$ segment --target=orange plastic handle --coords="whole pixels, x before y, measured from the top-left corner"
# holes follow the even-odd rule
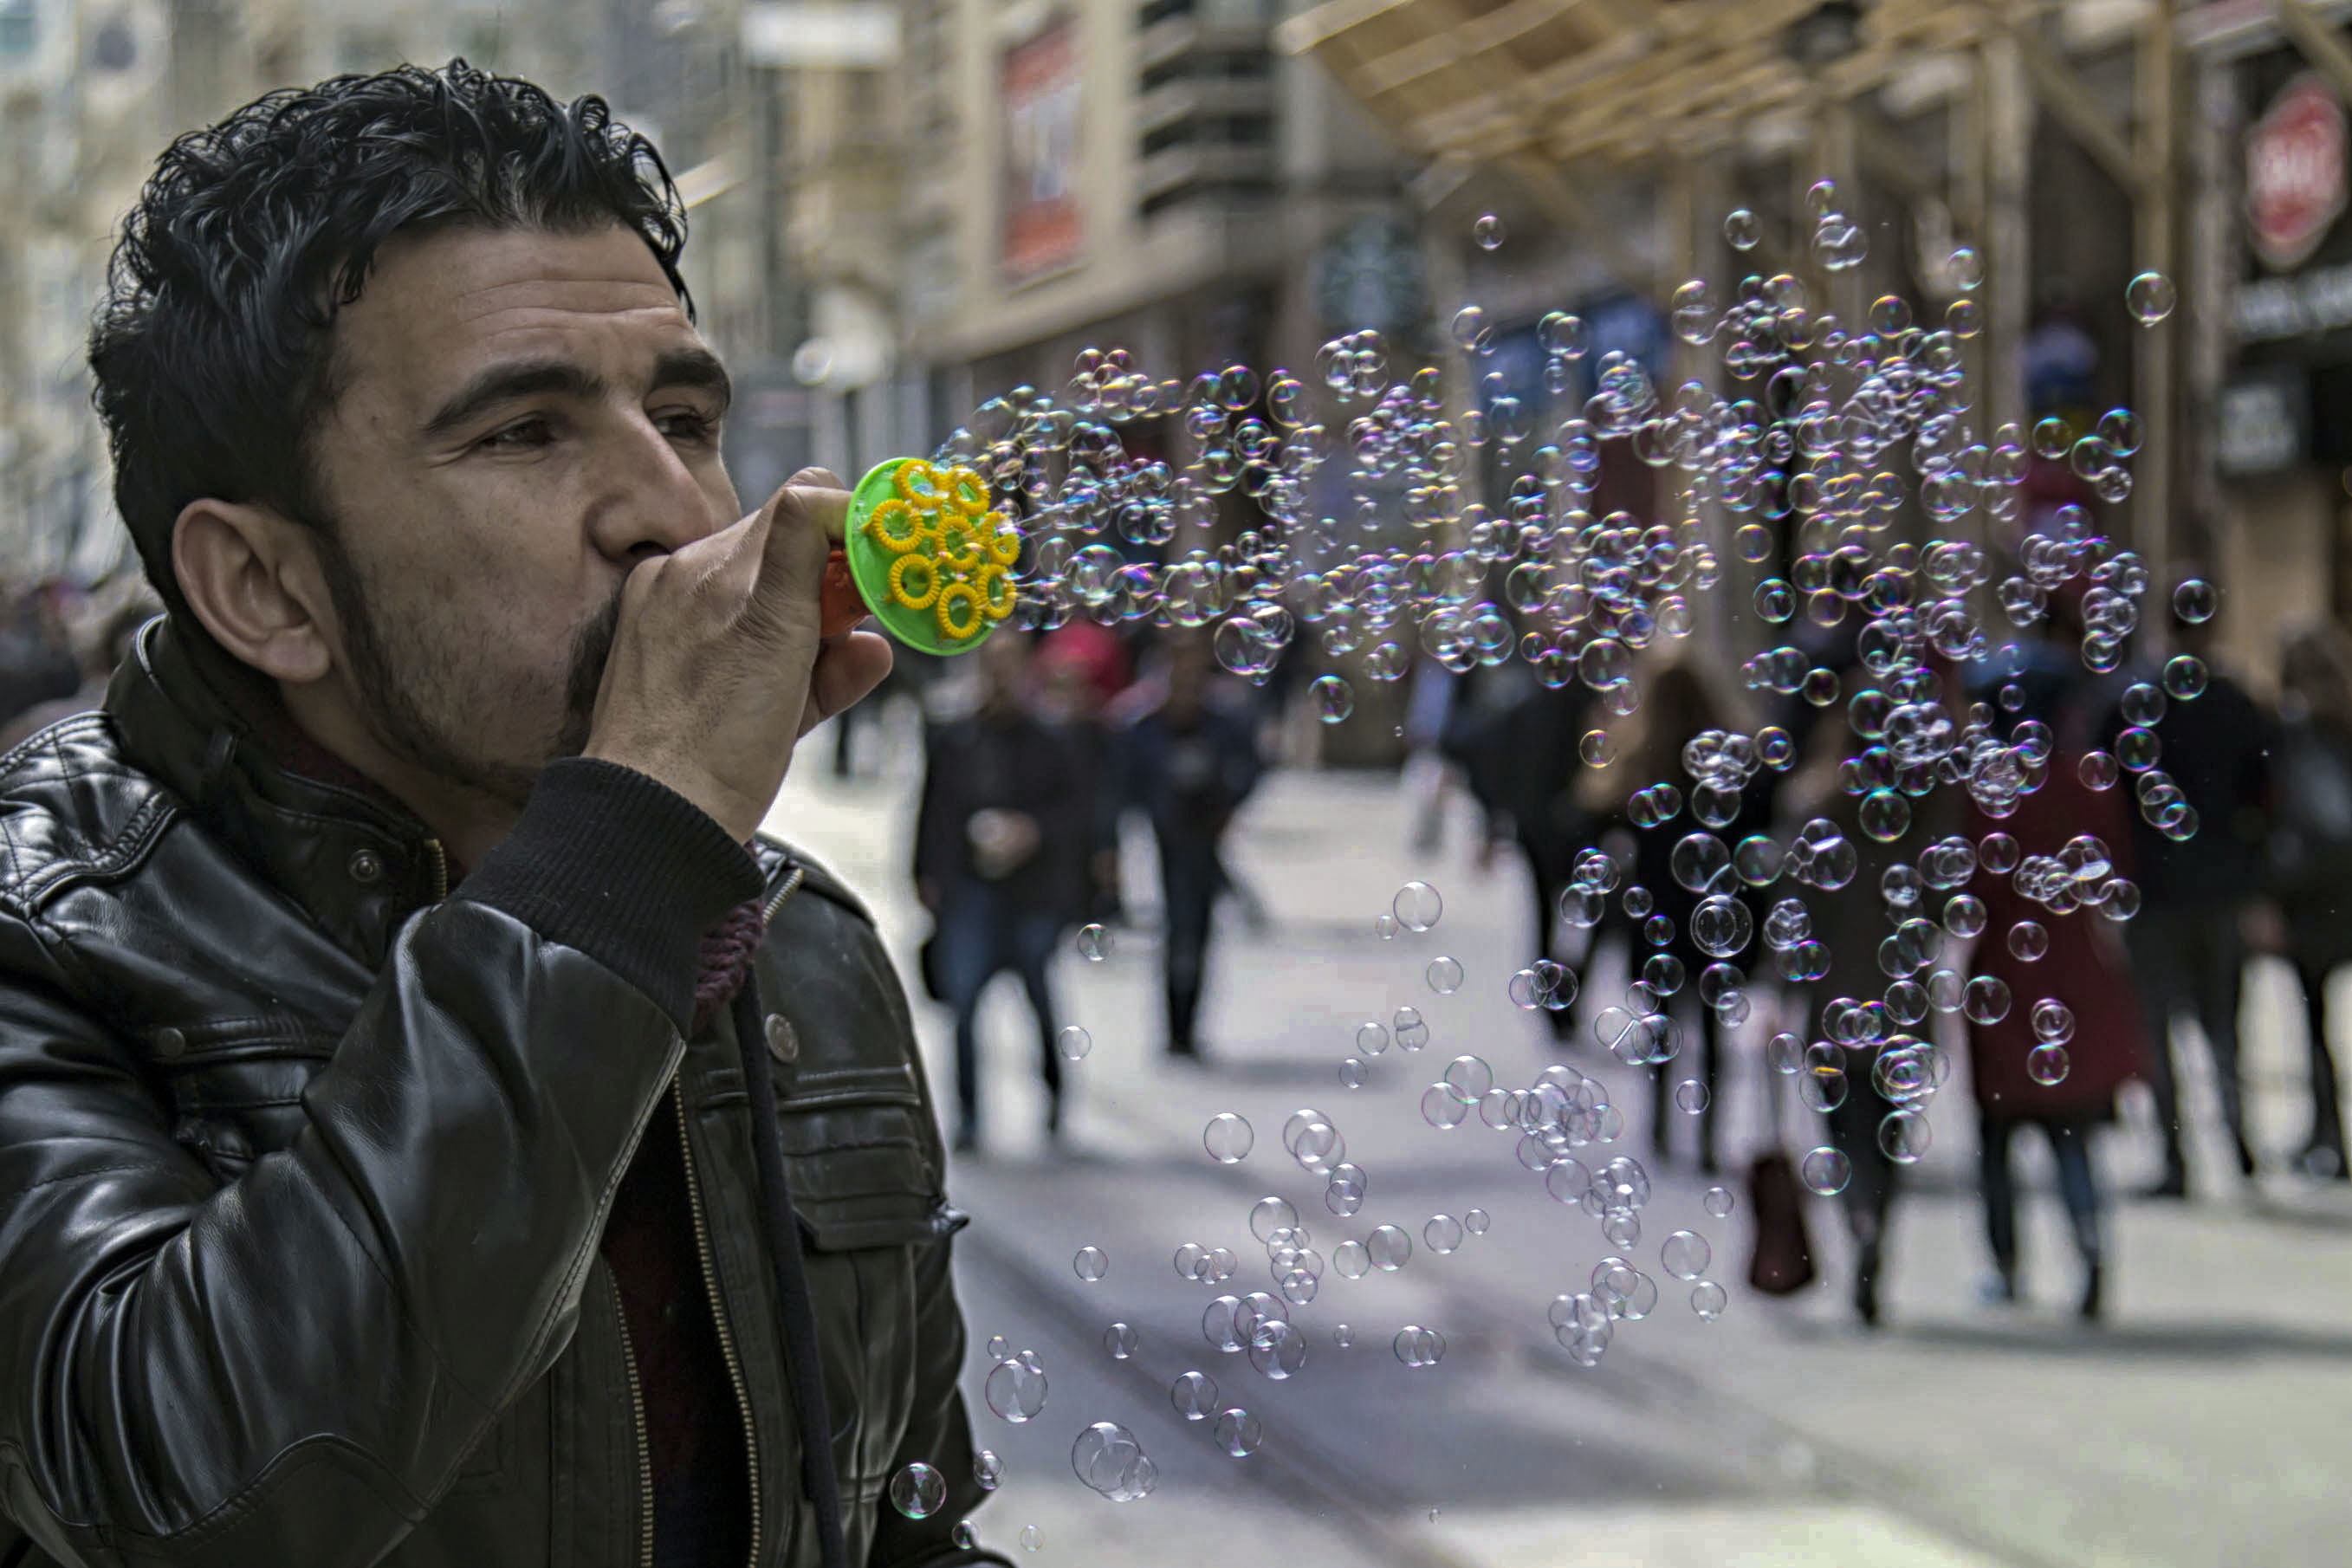
[[[845,634],[869,616],[869,611],[856,587],[843,550],[836,548],[829,554],[820,591],[820,637],[828,639]]]

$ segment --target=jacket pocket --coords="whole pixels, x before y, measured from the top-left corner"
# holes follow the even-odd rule
[[[800,1082],[778,1108],[778,1125],[793,1200],[807,1241],[818,1253],[919,1246],[940,1234],[935,1218],[941,1205],[938,1141],[912,1078],[904,1068],[829,1073],[819,1080]]]

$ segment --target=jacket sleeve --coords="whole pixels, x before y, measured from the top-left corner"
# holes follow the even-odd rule
[[[0,922],[0,1508],[51,1556],[81,1568],[138,1564],[357,1568],[385,1556],[443,1490],[498,1413],[547,1370],[571,1337],[585,1273],[614,1188],[682,1048],[700,932],[760,885],[755,863],[709,817],[651,779],[609,764],[573,759],[546,769],[520,823],[453,897],[410,921],[333,1055],[302,1092],[302,1131],[225,1187],[171,1137],[170,1114],[136,1051],[77,1003],[76,971],[25,921]]]
[[[945,1504],[921,1521],[908,1520],[885,1500],[877,1500],[877,1521],[869,1563],[872,1568],[960,1568],[978,1564],[1009,1565],[1009,1559],[994,1552],[955,1546],[951,1531],[988,1498],[973,1476],[975,1449],[966,1404],[957,1380],[966,1345],[965,1325],[950,1274],[950,1241],[945,1233],[927,1245],[917,1263],[917,1409],[890,1467],[890,1475],[919,1460],[935,1468],[948,1485]]]

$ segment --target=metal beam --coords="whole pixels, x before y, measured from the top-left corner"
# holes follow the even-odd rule
[[[2277,20],[2299,53],[2323,76],[2340,100],[2352,105],[2352,50],[2332,26],[2314,13],[2305,0],[2275,0]]]
[[[2056,118],[2123,189],[2136,196],[2145,184],[2144,172],[2128,137],[2094,107],[2090,89],[2068,66],[2022,31],[2012,30],[2008,35],[2015,48],[2018,60],[2041,105]]]

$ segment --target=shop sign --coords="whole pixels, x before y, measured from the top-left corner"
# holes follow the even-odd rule
[[[2331,89],[2315,75],[2305,73],[2282,88],[2245,139],[2246,208],[2252,246],[2263,261],[2275,272],[2297,267],[2313,253],[2345,208],[2347,191],[2347,131],[2345,111]]]
[[[2309,392],[2305,376],[2300,371],[2274,371],[2247,374],[2223,387],[2218,402],[2214,443],[2215,463],[2222,474],[2240,477],[2273,473],[2291,468],[2302,461],[2305,449]]]
[[[1000,74],[1002,265],[1008,279],[1018,283],[1066,268],[1077,260],[1084,241],[1078,187],[1079,121],[1082,64],[1076,22],[1066,16],[1055,20],[1003,55]]]

